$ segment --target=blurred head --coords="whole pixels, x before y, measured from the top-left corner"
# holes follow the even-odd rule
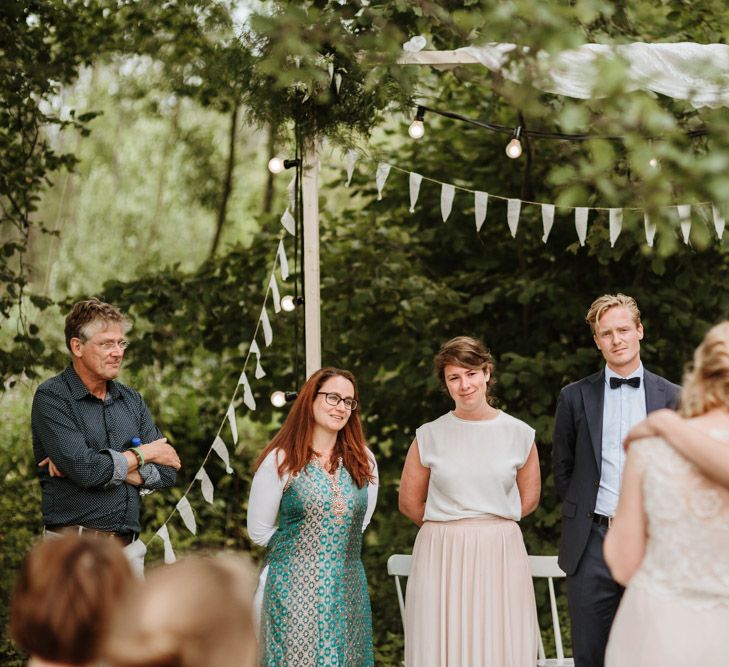
[[[595,343],[602,353],[608,366],[616,373],[626,375],[638,368],[640,361],[640,342],[643,337],[643,329],[640,319],[640,313],[634,299],[622,294],[605,295],[595,300],[588,311],[586,319],[592,330]]]
[[[706,334],[702,342],[695,351],[692,363],[688,366],[684,377],[680,412],[687,417],[696,416],[717,408],[729,410],[729,321],[725,321],[711,328]]]
[[[453,378],[450,383],[446,375],[446,368],[450,366],[471,371],[480,371],[477,378],[470,376],[474,381],[480,381],[481,385],[478,392],[484,392],[489,399],[490,391],[495,382],[493,375],[494,366],[493,357],[490,352],[479,340],[466,336],[458,336],[444,343],[434,358],[434,370],[441,386],[455,401],[454,392],[458,390],[453,384]],[[450,375],[469,377],[469,374],[454,370]]]
[[[129,591],[115,611],[102,656],[109,667],[255,667],[257,647],[252,612],[253,587],[251,571],[242,559],[228,554],[208,557],[193,557],[156,569]]]
[[[21,649],[32,656],[49,662],[73,665],[87,665],[96,661],[108,624],[111,611],[125,589],[133,580],[132,572],[120,546],[114,540],[71,535],[65,535],[56,539],[49,539],[39,543],[30,551],[23,564],[12,596],[10,629],[12,637]]]
[[[336,432],[335,454],[342,457],[345,466],[360,489],[370,477],[370,463],[366,451],[366,443],[359,415],[361,403],[354,376],[350,371],[327,366],[312,374],[303,385],[282,427],[256,461],[257,468],[272,449],[281,449],[286,454],[279,471],[295,474],[306,466],[313,454],[312,441],[315,426]],[[336,407],[328,403],[325,393],[335,393],[341,398],[349,398],[358,402],[354,410],[346,409],[342,401]]]
[[[124,337],[131,325],[129,319],[113,306],[93,298],[75,304],[65,323],[65,335],[67,347],[71,353],[74,366],[83,380],[105,381],[115,379],[119,372],[127,344]]]

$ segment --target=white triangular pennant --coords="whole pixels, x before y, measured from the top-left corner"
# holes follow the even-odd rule
[[[722,239],[725,227],[725,220],[716,206],[712,205],[712,211],[714,227],[718,238],[721,240]]]
[[[451,212],[455,191],[454,185],[444,183],[442,184],[440,205],[443,222],[446,222]]]
[[[618,208],[611,208],[609,211],[609,235],[611,247],[614,247],[615,243],[621,232],[623,219],[623,210]]]
[[[347,178],[346,185],[349,186],[353,175],[354,168],[358,155],[357,151],[351,149],[346,153],[345,160]]]
[[[650,221],[650,217],[647,212],[644,215],[644,224],[646,241],[649,246],[652,247],[654,243],[654,239],[656,231],[656,224]]]
[[[130,544],[124,547],[123,551],[132,570],[134,575],[140,580],[144,580],[144,562],[147,551],[147,546],[142,539],[137,539]]]
[[[554,222],[555,206],[552,204],[542,204],[542,213],[543,235],[542,239],[543,243],[547,242],[550,233]]]
[[[684,243],[688,245],[690,236],[691,224],[691,205],[677,205],[676,208],[680,223],[681,230]]]
[[[256,410],[256,403],[252,393],[250,385],[246,375],[245,371],[242,371],[239,380],[239,385],[243,385],[244,389],[244,393],[243,400],[246,406],[251,410]]]
[[[283,239],[281,239],[278,246],[277,253],[279,264],[281,277],[284,281],[288,279],[289,275],[289,269],[288,262],[283,241]]]
[[[214,487],[211,480],[204,467],[201,467],[195,477],[195,479],[200,481],[202,494],[206,502],[213,505],[214,495]]]
[[[169,565],[176,562],[176,558],[172,546],[168,530],[166,525],[163,525],[156,533],[162,540],[164,544],[164,562]]]
[[[521,203],[522,203],[520,199],[508,199],[507,206],[507,222],[513,238],[516,236],[520,213]]]
[[[229,474],[233,472],[232,468],[230,467],[228,450],[226,445],[220,436],[216,436],[212,446],[213,451],[215,451],[224,463],[226,472]]]
[[[280,222],[284,229],[291,235],[295,235],[295,220],[288,208],[287,208],[281,218]]]
[[[234,405],[231,403],[226,414],[229,423],[234,444],[237,444],[238,440],[238,436],[237,423]]]
[[[260,379],[266,375],[266,374],[262,367],[260,359],[261,356],[259,347],[255,338],[250,345],[250,353],[256,355],[256,366],[255,375],[256,379]],[[255,401],[254,403],[254,410],[255,408]]]
[[[382,192],[390,171],[391,167],[388,163],[378,163],[376,174],[376,183],[378,194],[378,200],[382,200]]]
[[[272,294],[274,309],[275,313],[279,313],[281,310],[281,302],[280,295],[277,283],[275,278],[275,274],[272,274],[270,278],[269,285],[270,290]]]
[[[334,77],[337,94],[339,94],[342,81],[342,77],[341,73],[337,72]]]
[[[412,213],[415,209],[415,205],[418,199],[421,182],[423,177],[419,174],[412,171],[409,175],[410,206],[409,211]]]
[[[187,529],[194,535],[196,534],[196,523],[192,508],[187,498],[184,495],[178,502],[176,506],[179,513]]]
[[[586,238],[589,208],[585,207],[577,207],[575,210],[575,226],[577,233],[579,242],[581,246],[584,246]]]
[[[259,317],[264,333],[264,340],[266,347],[271,345],[273,336],[270,321],[264,304],[261,312],[260,319]]]
[[[474,196],[474,207],[475,223],[477,232],[480,230],[486,218],[488,203],[488,193],[480,191],[475,191]]]
[[[334,64],[333,62],[329,62],[327,66],[328,71],[330,78],[330,83],[332,82],[334,74]]]

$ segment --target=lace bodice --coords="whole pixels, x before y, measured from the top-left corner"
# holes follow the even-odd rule
[[[719,605],[729,606],[729,491],[710,480],[661,438],[650,438],[633,443],[631,451],[643,472],[643,496],[648,528],[648,539],[645,556],[639,569],[631,580],[630,585],[648,588],[652,593],[673,597],[678,596],[698,609]],[[729,432],[711,432],[712,437],[726,442],[729,456]]]

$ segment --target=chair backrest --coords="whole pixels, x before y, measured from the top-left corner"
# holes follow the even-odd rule
[[[556,660],[550,660],[549,664],[563,665],[574,664],[572,660],[564,658],[564,654],[554,583],[554,578],[565,578],[567,574],[558,566],[557,556],[540,556],[528,555],[531,573],[533,578],[547,578],[553,628],[556,651]],[[538,665],[547,664],[541,633],[538,629],[539,638],[538,649]]]
[[[388,557],[387,566],[388,575],[395,577],[395,582],[402,623],[404,632],[405,624],[405,603],[400,578],[409,576],[411,564],[412,556],[408,554],[395,554]]]

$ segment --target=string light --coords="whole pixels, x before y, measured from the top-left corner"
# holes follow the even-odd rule
[[[285,159],[278,157],[272,157],[268,163],[268,168],[271,173],[276,174],[282,173],[285,169],[289,169],[299,165],[299,159]]]
[[[291,295],[285,295],[281,300],[281,308],[286,312],[290,312],[294,311],[297,306],[303,304],[303,297],[295,297]]]
[[[522,129],[520,125],[514,131],[513,137],[506,147],[505,152],[508,157],[512,159],[516,159],[520,157],[522,153],[522,146],[520,140],[521,131]]]
[[[424,120],[425,108],[418,105],[415,119],[409,127],[408,132],[410,137],[417,140],[423,137],[425,133],[425,129],[423,121]]]
[[[284,391],[278,390],[273,392],[270,399],[273,406],[279,408],[283,407],[286,403],[295,400],[298,395],[298,392],[292,391]]]

